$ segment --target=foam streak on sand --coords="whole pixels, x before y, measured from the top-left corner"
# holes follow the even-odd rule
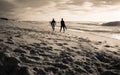
[[[113,34],[112,37],[113,38],[120,40],[120,34]]]
[[[98,33],[99,34],[95,33],[94,33],[83,31],[71,29],[69,29],[67,33],[70,34],[71,34],[78,37],[82,37],[83,39],[83,37],[87,39],[89,38],[90,40],[94,41],[98,41],[105,42],[111,45],[120,45],[120,40],[115,38],[120,38],[118,36],[116,37],[112,37],[113,34],[107,35],[103,33],[102,35]]]
[[[36,22],[33,23],[29,22],[23,22],[4,20],[0,20],[0,75],[120,75],[120,48],[119,44],[117,45],[111,45],[111,43],[116,41],[116,40],[108,38],[102,37],[84,32],[78,32],[73,30],[69,30],[65,33],[53,32],[49,31],[51,30],[48,25],[48,23],[44,23]],[[110,43],[96,40],[94,39],[99,39],[97,38],[103,39],[108,41],[112,40],[113,41]],[[48,29],[44,27],[46,27],[47,25]],[[87,38],[84,37],[87,35]],[[90,40],[93,39],[95,40]]]

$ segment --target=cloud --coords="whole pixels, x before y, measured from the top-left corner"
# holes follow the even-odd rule
[[[89,2],[93,3],[94,6],[98,6],[107,5],[111,5],[120,4],[120,0],[72,0],[73,3],[69,3],[75,5],[81,5],[85,3],[83,2]]]
[[[63,2],[65,0],[56,0],[58,1],[54,0],[14,0],[14,1],[18,7],[32,7],[33,8],[45,6],[49,5],[51,2],[55,2],[56,4],[60,2]]]
[[[4,16],[2,17],[6,16],[7,16],[7,17],[12,15],[13,11],[13,8],[14,10],[15,6],[9,2],[5,0],[0,0],[0,16]]]
[[[15,3],[20,7],[29,7],[27,6],[32,7],[38,7],[43,6],[48,4],[50,2],[47,0],[15,0]]]
[[[37,20],[38,19],[39,21],[40,17],[45,17],[40,19],[44,19],[46,17],[46,18],[51,16],[49,16],[50,13],[52,13],[58,10],[56,8],[55,6],[56,6],[56,3],[55,2],[51,2],[48,4],[43,6],[39,6],[39,7],[24,7],[24,8],[22,8],[22,10],[20,10],[21,8],[18,8],[15,10],[15,13],[18,13],[18,15],[15,16],[19,17],[19,19],[22,19],[22,20],[28,20],[29,19],[29,20]],[[39,19],[38,19],[39,18]]]
[[[0,8],[1,12],[0,10],[0,16],[5,16],[13,18],[19,18],[21,20],[49,20],[54,17],[60,19],[58,18],[64,17],[69,20],[78,20],[76,19],[80,20],[84,19],[84,20],[86,19],[87,20],[94,16],[95,20],[97,19],[95,18],[99,18],[100,20],[99,15],[105,15],[105,14],[109,13],[113,14],[111,12],[113,11],[118,12],[120,7],[120,0],[0,0],[0,6],[1,4]],[[115,15],[111,15],[111,16],[115,16],[116,14]],[[104,17],[106,16],[102,16]],[[118,13],[117,14],[118,16]],[[95,14],[97,15],[94,15]]]

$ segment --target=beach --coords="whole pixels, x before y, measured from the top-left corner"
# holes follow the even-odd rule
[[[88,23],[87,24],[79,23],[75,23],[69,22],[71,23],[66,23],[68,28],[66,32],[65,33],[61,32],[59,32],[59,24],[58,22],[56,28],[55,32],[53,32],[49,23],[50,22],[42,22],[22,21],[2,20],[0,20],[0,75],[120,75],[120,40],[112,37],[111,36],[110,34],[117,33],[119,33],[119,29],[116,30],[117,27],[109,28],[111,27],[100,26],[96,24],[92,24]]]

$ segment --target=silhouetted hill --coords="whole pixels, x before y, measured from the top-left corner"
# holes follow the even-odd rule
[[[104,23],[101,25],[106,26],[120,26],[120,21],[113,21],[115,22],[110,22]]]
[[[11,19],[3,17],[0,17],[0,20],[12,21],[15,21],[15,19]]]
[[[1,20],[10,20],[8,18],[0,17]]]

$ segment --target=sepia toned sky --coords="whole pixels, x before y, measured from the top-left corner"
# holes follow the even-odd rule
[[[48,21],[54,18],[59,21],[62,18],[69,21],[119,21],[120,19],[120,0],[0,0],[0,17],[6,17],[21,20],[28,20],[39,21],[43,21],[47,20]]]

